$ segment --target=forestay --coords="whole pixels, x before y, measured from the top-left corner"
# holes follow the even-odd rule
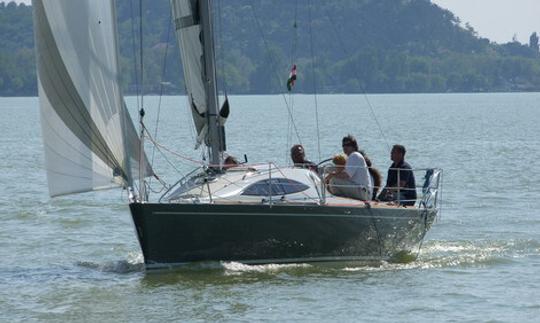
[[[119,73],[117,53],[116,26],[114,2],[110,0],[93,1],[89,0],[33,0],[33,5],[41,121],[44,141],[49,190],[51,196],[96,190],[120,185],[127,186],[139,175],[139,160],[144,159],[147,166],[146,157],[140,149],[140,142],[125,105],[119,83]],[[146,166],[144,177],[152,174],[151,167]]]

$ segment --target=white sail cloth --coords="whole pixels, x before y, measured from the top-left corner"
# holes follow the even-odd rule
[[[194,121],[197,131],[197,147],[207,139],[208,129],[208,122],[206,114],[208,110],[208,97],[216,94],[208,93],[204,82],[210,82],[212,72],[205,71],[204,41],[213,42],[213,39],[205,40],[201,29],[200,8],[199,0],[171,0],[171,4],[172,14],[182,61],[186,90]],[[219,125],[223,126],[229,114],[228,102],[227,107],[219,112]]]
[[[205,86],[204,61],[203,48],[198,0],[171,0],[171,7],[178,44],[180,49],[187,95],[191,109],[198,136],[197,139],[197,146],[201,144],[206,138],[208,128],[205,114],[208,109],[207,95]]]
[[[121,185],[129,185],[138,174],[139,159],[146,160],[146,156],[140,150],[140,142],[125,105],[119,83],[119,73],[117,51],[115,7],[113,0],[33,0],[34,24],[41,119],[45,150],[45,155],[50,196],[54,196],[94,190]],[[143,176],[150,176],[153,172],[148,165]]]

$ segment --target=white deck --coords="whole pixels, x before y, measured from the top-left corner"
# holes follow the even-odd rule
[[[391,202],[362,201],[344,197],[334,196],[325,189],[318,175],[310,170],[290,167],[286,168],[271,167],[267,165],[256,167],[237,167],[215,177],[207,182],[194,180],[188,181],[171,193],[167,198],[172,203],[185,203],[239,205],[283,204],[290,205],[320,205],[340,207],[348,207],[384,209],[402,209],[407,208]],[[244,194],[247,188],[254,184],[269,180],[288,179],[305,185],[306,189],[296,193],[270,196],[266,194],[256,196]],[[411,209],[416,207],[406,207]]]

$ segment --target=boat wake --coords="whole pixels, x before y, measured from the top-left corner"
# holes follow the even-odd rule
[[[520,258],[532,256],[540,256],[540,241],[532,240],[494,240],[456,241],[432,241],[425,242],[417,259],[408,257],[400,258],[401,262],[350,262],[277,264],[251,265],[235,262],[205,262],[186,264],[171,271],[175,272],[194,273],[213,272],[219,275],[231,276],[258,274],[300,273],[349,272],[372,272],[463,267],[494,266],[500,264],[512,263]],[[145,271],[142,253],[138,253],[130,253],[126,259],[101,263],[86,261],[77,262],[77,266],[102,272],[125,274]],[[163,270],[167,273],[172,270]]]
[[[532,240],[496,240],[477,240],[475,241],[429,241],[425,243],[417,258],[412,255],[407,255],[399,258],[397,262],[378,261],[362,262],[339,262],[306,264],[308,263],[284,264],[250,265],[234,262],[221,263],[226,275],[239,275],[249,273],[276,273],[280,272],[329,273],[338,271],[345,272],[370,272],[444,268],[461,267],[495,266],[499,264],[504,264],[516,261],[520,258],[540,255],[540,241]]]
[[[111,273],[115,273],[124,274],[136,272],[144,272],[144,263],[130,263],[129,261],[121,260],[119,261],[112,261],[101,264],[92,262],[83,261],[77,262],[77,266],[90,269],[96,270],[102,272]]]
[[[382,262],[377,265],[346,266],[343,270],[352,272],[359,271],[385,271],[419,269],[431,269],[438,268],[461,267],[490,266],[501,264],[511,263],[520,258],[540,255],[540,242],[533,240],[511,240],[507,241],[501,240],[482,240],[480,241],[430,241],[425,243],[417,259],[406,263],[400,263]]]
[[[254,265],[249,265],[236,262],[222,262],[221,264],[225,271],[225,275],[237,275],[247,273],[273,273],[281,271],[285,271],[301,269],[306,269],[314,267],[309,264],[305,263],[285,264],[276,264]]]
[[[80,267],[94,270],[107,273],[112,273],[125,274],[144,271],[144,263],[142,253],[130,253],[125,260],[110,261],[102,263],[97,263],[89,261],[80,261],[75,264]]]

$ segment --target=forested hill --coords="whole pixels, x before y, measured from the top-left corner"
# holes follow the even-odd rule
[[[471,92],[494,91],[540,91],[540,55],[538,49],[538,38],[532,35],[529,45],[515,41],[504,44],[496,44],[478,36],[472,27],[462,25],[456,16],[426,0],[339,0],[331,1],[297,0],[216,0],[214,4],[218,71],[221,87],[231,93],[274,93],[284,91],[287,77],[292,64],[296,64],[298,69],[296,92],[354,93],[363,92]],[[37,95],[36,87],[31,6],[0,3],[0,96]],[[184,87],[176,42],[170,21],[169,1],[143,0],[144,87],[146,93],[157,93],[162,83],[166,93],[182,93]],[[134,57],[138,50],[138,0],[117,0],[117,6],[123,85],[127,93],[135,93],[137,86]],[[165,70],[163,64],[164,52],[168,53]]]

